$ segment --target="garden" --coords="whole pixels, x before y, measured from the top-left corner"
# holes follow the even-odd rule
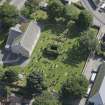
[[[86,78],[81,75],[82,71],[84,67],[85,63],[90,51],[95,50],[97,46],[97,42],[96,36],[98,32],[98,29],[97,29],[91,25],[92,21],[92,17],[90,13],[83,8],[80,3],[74,4],[69,5],[71,6],[66,6],[62,4],[60,0],[55,0],[50,4],[49,2],[49,6],[47,11],[40,9],[37,10],[40,12],[35,12],[37,15],[33,14],[31,10],[32,8],[33,12],[35,8],[36,11],[36,8],[35,6],[31,7],[30,5],[32,1],[28,1],[23,14],[31,20],[34,19],[38,21],[41,26],[42,30],[41,35],[36,47],[35,48],[31,58],[30,59],[30,63],[26,66],[22,68],[18,66],[9,66],[11,67],[6,66],[0,67],[1,71],[0,79],[4,81],[9,86],[11,91],[22,95],[25,93],[29,94],[28,97],[33,95],[34,97],[38,92],[42,92],[43,88],[48,90],[48,91],[52,93],[54,92],[58,94],[61,90],[62,91],[60,94],[64,94],[66,92],[67,95],[74,98],[81,98],[85,94],[87,87],[87,82]],[[74,86],[70,87],[72,86],[66,84],[71,84],[68,80],[74,82],[72,81],[77,81],[76,86],[73,82],[72,85]],[[18,78],[17,74],[22,74],[20,75],[24,78]],[[29,15],[28,11],[25,10],[30,10],[31,15]],[[67,88],[72,88],[72,91],[71,90],[67,90]],[[11,81],[8,81],[11,76]],[[46,83],[43,84],[43,79]],[[65,91],[63,93],[62,89],[66,90]],[[17,16],[16,13],[15,16]],[[80,90],[83,89],[83,91]],[[43,16],[46,15],[48,16]]]

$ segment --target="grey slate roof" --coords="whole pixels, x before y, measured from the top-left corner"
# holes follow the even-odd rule
[[[104,78],[100,88],[99,92],[103,105],[105,105],[105,76]]]
[[[9,34],[6,44],[5,48],[8,49],[8,45],[9,47],[9,51],[10,49],[13,53],[20,54],[26,57],[30,57],[33,51],[34,47],[35,47],[40,36],[40,28],[36,22],[32,21],[26,24],[26,23],[20,25],[16,25],[15,27],[10,28]]]
[[[27,29],[22,38],[20,42],[21,46],[29,52],[31,56],[31,54],[40,36],[40,29],[36,22],[32,22],[34,21],[30,22],[30,23]]]

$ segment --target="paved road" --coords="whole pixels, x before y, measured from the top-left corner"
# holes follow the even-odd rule
[[[26,0],[11,0],[10,4],[15,6],[15,8],[16,6],[19,11],[22,7],[23,7]]]
[[[98,21],[104,25],[105,25],[105,14],[103,14],[99,12],[98,11],[98,10],[93,9],[93,6],[92,8],[90,4],[91,0],[81,0],[81,4],[82,3],[85,8],[86,6],[86,10],[87,8],[94,16]]]

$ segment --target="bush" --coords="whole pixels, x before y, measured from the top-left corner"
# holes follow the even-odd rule
[[[67,5],[66,7],[65,5],[64,12],[64,16],[67,21],[72,20],[77,20],[79,15],[78,13],[78,9],[73,5]]]
[[[9,3],[4,3],[4,5],[0,6],[0,21],[1,19],[3,26],[2,24],[3,28],[4,29],[8,29],[7,30],[8,31],[9,28],[14,25],[18,22],[18,12],[14,6],[12,5],[7,4]],[[5,32],[6,30],[4,30]]]
[[[89,28],[92,24],[93,18],[91,14],[86,10],[83,10],[80,14],[78,19],[77,22],[77,26],[80,27],[81,30],[85,30]]]
[[[55,22],[56,18],[59,18],[63,16],[64,6],[60,0],[52,0],[49,2],[48,9],[48,16],[51,21],[52,21],[54,20]]]
[[[43,52],[44,56],[45,56],[49,58],[56,59],[57,58],[59,54],[58,47],[57,45],[48,45],[47,48],[45,48]]]
[[[34,100],[33,105],[60,105],[58,100],[53,96],[49,93],[48,92],[44,92],[41,96],[35,97],[35,102]]]
[[[77,99],[79,99],[85,95],[87,89],[88,83],[88,82],[84,76],[82,75],[73,75],[69,77],[70,78],[66,80],[63,85],[61,89],[61,94],[60,92],[62,103],[63,101],[64,105],[67,105],[65,104],[67,101],[72,102],[73,102]]]
[[[3,76],[2,80],[7,83],[12,83],[17,81],[18,79],[18,73],[14,70],[8,70],[7,72],[6,70]]]
[[[40,21],[47,20],[48,17],[46,12],[42,10],[38,10],[30,16],[32,17],[30,18],[37,20],[35,21]]]
[[[29,74],[29,75],[27,79],[26,89],[28,93],[29,96],[36,95],[37,95],[41,94],[44,89],[46,89],[46,88],[43,75],[41,72],[33,71]]]

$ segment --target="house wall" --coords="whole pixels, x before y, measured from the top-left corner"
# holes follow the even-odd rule
[[[16,54],[21,54],[23,56],[28,58],[30,56],[28,51],[26,50],[22,47],[21,46],[20,44],[16,45],[13,45],[11,48],[12,52]]]

